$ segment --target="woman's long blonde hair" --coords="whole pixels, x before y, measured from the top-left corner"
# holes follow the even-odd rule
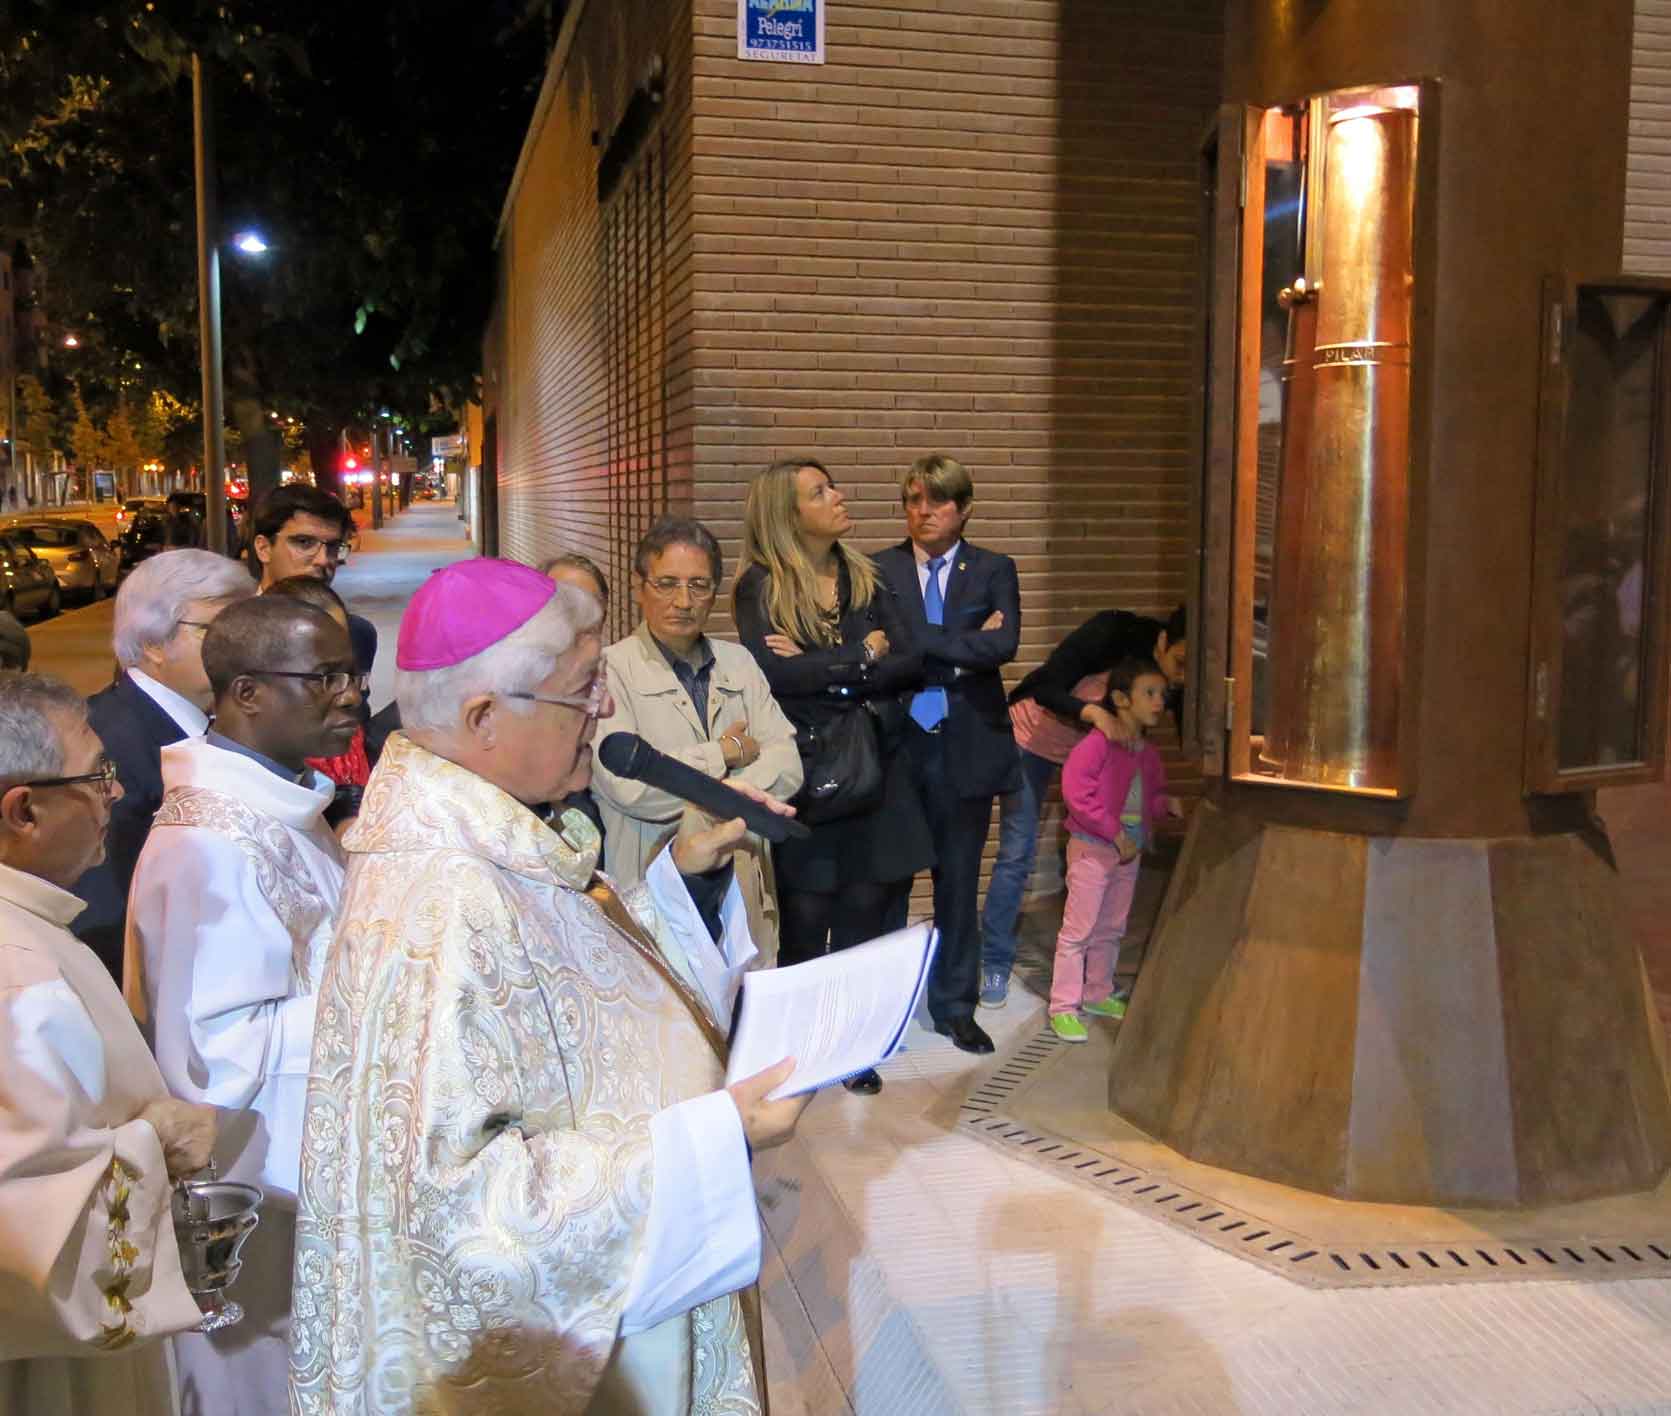
[[[837,640],[836,630],[820,612],[815,570],[798,535],[798,471],[808,466],[830,476],[826,468],[813,458],[779,460],[753,479],[745,503],[743,563],[763,565],[768,575],[766,606],[773,629],[802,644],[832,646]],[[878,572],[869,557],[837,540],[832,548],[848,572],[851,608],[863,608],[871,602],[878,584]]]

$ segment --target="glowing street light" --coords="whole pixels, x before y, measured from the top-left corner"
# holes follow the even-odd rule
[[[81,342],[78,337],[73,333],[68,333],[63,338],[62,343],[64,348],[74,349],[80,347]]]
[[[236,249],[246,255],[257,256],[265,254],[272,248],[257,231],[247,230],[236,235],[233,239],[233,244]]]

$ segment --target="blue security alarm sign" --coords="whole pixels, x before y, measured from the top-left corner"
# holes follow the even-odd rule
[[[826,0],[738,0],[738,58],[745,59],[821,64],[825,62],[824,24]]]

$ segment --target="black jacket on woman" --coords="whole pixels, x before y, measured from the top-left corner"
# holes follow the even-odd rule
[[[839,583],[838,644],[832,648],[800,642],[801,654],[783,658],[766,646],[765,636],[778,632],[771,622],[768,604],[768,572],[753,564],[741,574],[736,589],[735,620],[740,640],[756,658],[782,710],[800,732],[828,725],[857,699],[892,699],[923,684],[923,670],[896,598],[880,578],[869,606],[852,607],[849,577],[843,563]],[[786,842],[773,852],[780,887],[829,893],[855,883],[903,881],[934,864],[934,851],[927,823],[910,780],[908,766],[895,743],[884,741],[885,783],[882,804],[873,811],[812,826],[811,838]],[[863,640],[877,628],[886,634],[891,651],[873,663],[866,662]]]

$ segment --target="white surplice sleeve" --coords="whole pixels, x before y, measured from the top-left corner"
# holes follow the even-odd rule
[[[642,888],[653,907],[659,929],[653,929],[665,955],[703,995],[722,1031],[728,1032],[743,972],[758,952],[749,932],[746,903],[735,877],[731,881],[720,910],[721,934],[714,942],[673,861],[670,849],[660,851],[647,869]]]
[[[106,1087],[105,1054],[97,1029],[77,994],[60,978],[0,989],[0,1361],[49,1356],[94,1357],[197,1325],[202,1315],[184,1285],[170,1211],[171,1190],[159,1140],[150,1123],[134,1119],[112,1128],[89,1123]]]
[[[129,911],[141,937],[156,1056],[172,1094],[233,1109],[250,1107],[263,1085],[277,1077],[296,1077],[305,1086],[314,1027],[316,996],[291,997],[293,940],[261,890],[254,868],[234,843],[209,831],[170,830],[167,857],[146,860]]]
[[[728,1092],[721,1090],[691,1099],[659,1112],[650,1122],[653,1157],[651,1202],[645,1238],[625,1300],[622,1334],[631,1336],[709,1300],[748,1286],[757,1279],[761,1256],[761,1236],[746,1141],[737,1109]],[[647,871],[644,884],[663,926],[658,942],[676,964],[680,952],[722,1026],[728,1026],[742,972],[755,952],[739,887],[733,879],[721,909],[721,937],[716,945],[690,898],[668,850],[660,852]]]
[[[728,1092],[717,1090],[658,1112],[650,1124],[653,1153],[652,1195],[644,1242],[624,1301],[621,1336],[642,1332],[705,1302],[755,1283],[760,1269],[762,1242],[747,1148],[739,1113]]]

